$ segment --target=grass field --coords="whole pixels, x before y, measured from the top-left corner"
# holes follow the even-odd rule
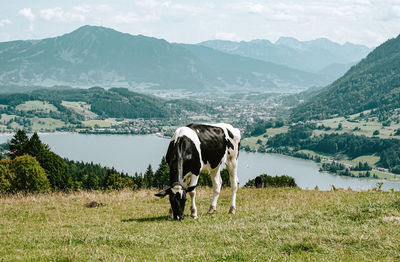
[[[49,118],[33,118],[31,119],[32,123],[32,130],[35,131],[53,131],[66,125],[63,121],[57,119]]]
[[[51,111],[58,112],[57,108],[53,105],[48,103],[49,102],[35,100],[33,101],[27,101],[24,103],[17,106],[16,107],[17,110],[28,111],[34,110],[35,111],[49,112]]]
[[[375,261],[379,260],[392,261],[400,260],[400,192],[385,192],[373,191],[365,192],[343,191],[308,191],[296,189],[238,189],[237,215],[228,215],[230,190],[226,189],[222,190],[217,211],[213,216],[205,215],[209,206],[212,192],[210,188],[200,188],[198,194],[198,202],[199,220],[188,219],[189,205],[186,209],[187,218],[182,222],[168,221],[164,218],[170,205],[167,199],[159,199],[153,196],[155,191],[146,190],[103,193],[99,192],[83,192],[79,193],[4,197],[0,198],[0,261],[223,261],[273,261],[278,260],[289,261]],[[102,202],[104,206],[89,209],[84,205],[91,201]]]
[[[98,117],[99,116],[95,113],[91,111],[91,105],[90,105],[85,102],[76,102],[66,101],[62,101],[61,105],[62,104],[65,107],[77,113],[86,117],[86,119],[94,119]]]
[[[108,119],[100,120],[91,120],[83,121],[81,122],[85,125],[83,126],[93,127],[97,126],[98,127],[111,127],[114,122],[115,122],[115,118],[106,118]]]
[[[334,133],[332,132],[341,133],[348,132],[357,135],[373,136],[374,131],[377,130],[379,131],[379,135],[376,137],[385,138],[396,138],[400,139],[400,136],[393,136],[396,130],[400,128],[400,124],[398,123],[392,122],[391,125],[386,127],[382,126],[382,123],[378,122],[376,117],[370,118],[369,117],[369,121],[363,120],[355,120],[359,114],[354,114],[356,115],[351,115],[347,120],[343,117],[339,117],[330,119],[323,120],[322,122],[324,126],[328,126],[333,129],[329,131],[324,131],[314,130],[314,134],[317,135],[325,133]],[[334,130],[338,127],[339,123],[342,124],[342,130]],[[360,128],[360,130],[354,131],[354,128]]]
[[[285,133],[289,130],[288,126],[282,126],[284,127],[276,128],[270,128],[265,131],[267,132],[259,136],[248,137],[241,140],[241,144],[244,146],[250,145],[250,148],[253,148],[257,150],[259,146],[257,143],[258,139],[262,141],[262,145],[263,144],[267,143],[268,137],[272,137],[276,135],[276,134]]]

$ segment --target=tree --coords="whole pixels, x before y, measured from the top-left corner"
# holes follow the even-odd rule
[[[44,150],[49,150],[48,146],[42,143],[37,133],[36,131],[31,137],[27,143],[26,152],[24,152],[32,156],[39,156],[43,149]]]
[[[97,176],[93,173],[89,173],[84,181],[83,186],[86,189],[91,190],[95,190],[99,189],[99,180]]]
[[[165,157],[163,157],[160,163],[159,167],[154,174],[155,181],[156,182],[152,185],[160,189],[162,189],[167,186],[169,185],[169,174],[170,170],[167,162],[166,161]]]
[[[47,178],[44,169],[40,165],[37,160],[33,157],[28,155],[24,155],[15,158],[11,163],[10,168],[13,178],[11,182],[13,191],[36,192],[47,192],[50,188],[50,184]]]
[[[150,163],[146,170],[143,177],[143,187],[147,188],[151,188],[153,185],[154,178],[154,174],[152,169],[152,165],[151,167]]]
[[[49,150],[44,149],[39,152],[40,153],[34,157],[38,160],[40,164],[45,170],[47,174],[48,180],[50,181],[51,187],[55,190],[66,190],[71,188],[73,184],[72,179],[69,173],[68,167],[61,157]]]
[[[374,136],[376,136],[380,134],[381,133],[377,130],[376,129],[373,133]]]
[[[19,129],[17,132],[11,140],[9,144],[10,151],[12,152],[11,155],[12,158],[14,158],[18,156],[23,156],[21,155],[26,154],[27,146],[29,141],[28,137],[24,131],[24,130]]]

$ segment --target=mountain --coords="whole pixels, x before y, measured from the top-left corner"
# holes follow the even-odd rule
[[[341,45],[324,38],[308,41],[300,41],[294,38],[288,37],[280,37],[274,44],[267,40],[257,40],[236,42],[219,40],[212,40],[199,43],[201,45],[209,47],[226,53],[235,54],[284,65],[300,70],[316,73],[332,64],[345,64],[354,63],[365,57],[371,50],[366,46],[347,43]]]
[[[163,89],[183,89],[197,92],[206,90],[210,91],[221,90],[233,91],[242,89],[273,90],[279,90],[283,91],[305,89],[310,86],[328,84],[330,79],[319,75],[302,72],[287,67],[249,58],[243,58],[237,55],[230,55],[205,47],[201,48],[196,46],[173,44],[164,40],[140,35],[136,36],[119,32],[112,29],[95,26],[84,26],[74,31],[58,37],[39,40],[25,41],[14,41],[0,43],[0,85],[36,85],[40,86],[69,85],[77,87],[88,87],[98,85],[106,87],[116,86],[121,87]],[[218,66],[230,66],[230,68],[222,68]],[[222,63],[226,59],[230,63]]]
[[[58,37],[32,41],[16,41],[0,43],[0,80],[2,84],[23,84],[50,85],[59,84],[89,87],[95,85],[110,86],[114,85],[125,86],[136,86],[140,85],[153,86],[161,85],[166,88],[185,88],[188,84],[196,88],[204,85],[204,81],[192,72],[200,71],[204,74],[208,74],[197,61],[198,59],[184,49],[174,46],[163,40],[139,35],[135,36],[124,34],[108,28],[93,26],[84,26],[68,34]]]
[[[351,68],[346,74],[324,89],[310,101],[295,108],[291,116],[293,121],[313,119],[321,119],[328,118],[335,115],[347,115],[357,113],[369,109],[377,108],[381,111],[400,108],[400,34],[398,37],[387,41],[378,47],[359,63]]]
[[[345,74],[353,65],[357,64],[356,62],[352,62],[350,63],[333,63],[329,65],[318,71],[318,73],[324,75],[331,76],[336,79],[337,79]]]
[[[323,83],[329,83],[331,78],[324,76],[289,68],[287,66],[279,65],[273,63],[237,55],[228,54],[200,45],[191,45],[181,44],[179,45],[185,48],[197,57],[213,71],[227,86],[239,86],[251,88],[251,87],[264,86],[268,86],[270,91],[277,91],[281,90],[288,85],[292,86],[292,90],[295,86],[300,87],[309,87],[311,82],[319,86]]]

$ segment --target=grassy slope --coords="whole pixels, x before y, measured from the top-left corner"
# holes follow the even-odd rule
[[[89,110],[91,110],[91,105],[90,105],[85,102],[76,102],[66,101],[62,101],[61,105],[62,104],[65,107],[79,114],[87,117],[92,119],[98,117],[98,115]]]
[[[246,261],[286,260],[351,261],[400,260],[400,222],[388,221],[387,217],[400,217],[400,192],[305,191],[294,189],[240,189],[238,196],[238,207],[236,216],[227,215],[230,194],[229,190],[222,190],[217,213],[211,216],[205,215],[211,199],[211,189],[199,189],[197,205],[200,217],[197,221],[187,218],[183,222],[165,221],[165,215],[169,206],[168,200],[153,197],[154,191],[91,193],[84,192],[73,194],[38,195],[25,197],[10,197],[0,198],[0,256],[2,261],[52,260],[97,261],[132,261],[213,261],[217,260]],[[95,208],[87,208],[83,205],[93,200],[101,202],[106,206]]]
[[[363,135],[372,137],[375,130],[381,132],[376,136],[383,139],[400,139],[400,136],[394,136],[395,131],[400,128],[400,124],[393,121],[389,127],[383,127],[381,123],[377,121],[376,117],[372,118],[368,121],[360,120],[357,123],[349,121],[343,117],[338,117],[336,118],[322,120],[320,124],[331,127],[332,129],[328,131],[324,130],[314,130],[312,135],[317,135],[337,133],[351,133],[355,135]],[[287,125],[280,128],[270,128],[262,135],[255,137],[249,137],[242,140],[241,143],[244,146],[248,145],[253,149],[257,150],[259,146],[256,142],[260,139],[264,145],[267,142],[268,138],[280,133],[286,133],[288,129]],[[375,168],[376,164],[379,160],[379,156],[373,155],[364,155],[366,156],[361,156],[354,159],[337,159],[346,164],[356,165],[360,162],[368,162],[369,165]],[[400,179],[392,174],[376,171],[372,171],[371,175],[376,174],[379,178],[386,179]],[[309,150],[298,150],[313,156],[317,155],[323,158],[333,159],[335,156],[318,152],[319,153]],[[349,115],[350,121],[358,118],[359,114]],[[400,117],[400,115],[397,111],[392,117],[396,118]],[[342,125],[342,130],[336,130],[340,122]],[[357,131],[352,130],[356,127],[362,129]],[[363,112],[365,113],[369,113],[369,109]],[[266,133],[269,137],[263,137]],[[358,171],[353,173],[358,175]]]
[[[371,117],[369,121],[362,120],[357,123],[348,121],[343,117],[334,118],[323,120],[322,122],[324,126],[328,126],[333,129],[329,131],[314,131],[314,134],[331,133],[341,133],[348,132],[352,133],[356,135],[363,135],[367,136],[372,137],[375,130],[379,131],[378,137],[385,139],[386,138],[400,138],[399,136],[393,136],[396,130],[400,128],[400,123],[392,122],[389,127],[383,127],[382,123],[378,122],[376,118],[371,119]],[[341,122],[343,129],[341,130],[335,130],[338,126]],[[356,126],[362,130],[356,131],[352,131]],[[353,115],[349,118],[352,119],[357,115]]]
[[[58,112],[57,108],[53,105],[45,101],[33,100],[35,101],[27,101],[17,106],[16,107],[17,110],[27,111],[31,111],[33,110],[41,112],[49,112],[51,111]]]

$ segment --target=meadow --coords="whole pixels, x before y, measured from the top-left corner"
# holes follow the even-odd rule
[[[380,260],[391,261],[400,260],[400,192],[383,192],[375,190],[363,192],[344,190],[327,191],[291,189],[254,189],[240,188],[238,192],[237,209],[236,215],[228,215],[230,192],[229,188],[222,190],[216,214],[206,215],[210,202],[212,193],[210,188],[198,188],[197,203],[199,217],[196,221],[189,217],[189,200],[186,205],[186,219],[182,222],[166,220],[169,203],[168,198],[161,199],[154,197],[155,190],[98,192],[56,193],[50,194],[1,196],[0,201],[0,261],[223,261],[288,261],[373,261]],[[92,208],[85,207],[93,200],[105,205]]]

